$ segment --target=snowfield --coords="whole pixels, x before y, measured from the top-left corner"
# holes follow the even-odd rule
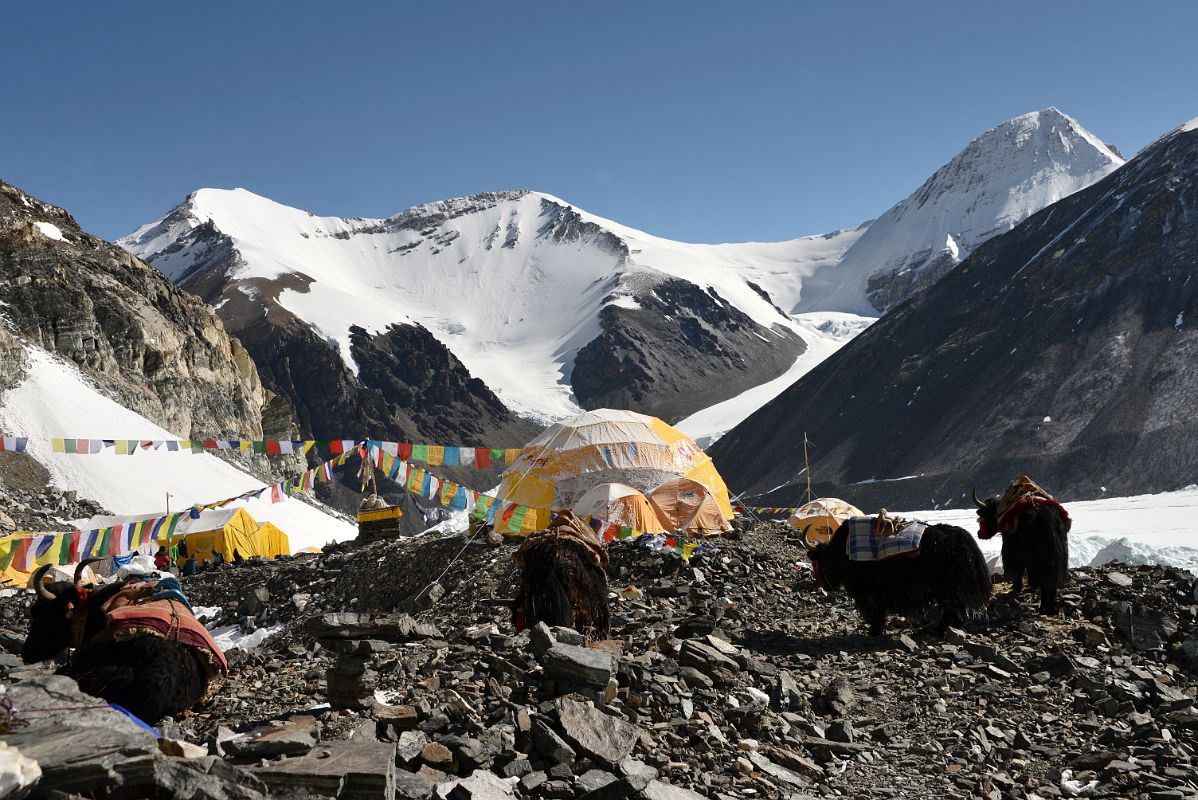
[[[1170,564],[1198,573],[1198,487],[1188,487],[1182,491],[1118,498],[1071,502],[1065,504],[1072,520],[1072,527],[1069,537],[1071,567],[1096,565],[1114,561],[1137,564],[1148,563]],[[931,522],[954,524],[973,532],[977,530],[977,518],[974,509],[949,509],[897,513]],[[998,555],[1001,548],[1001,537],[978,542],[988,558]]]
[[[671,277],[683,278],[719,296],[764,327],[781,327],[803,335],[806,329],[782,310],[796,302],[802,277],[840,257],[860,233],[852,231],[779,243],[720,245],[690,244],[659,238],[588,213],[544,192],[518,192],[459,199],[414,208],[388,219],[318,217],[242,190],[202,189],[164,219],[143,226],[119,243],[178,282],[207,251],[205,243],[168,251],[170,244],[185,240],[192,229],[209,222],[232,240],[240,256],[234,279],[249,296],[248,281],[272,281],[287,275],[303,276],[302,287],[282,289],[277,301],[337,348],[351,371],[349,327],[354,324],[376,333],[393,324],[418,323],[429,330],[516,413],[545,424],[580,412],[569,384],[576,352],[601,333],[599,312],[608,305],[636,309],[636,295]]]
[[[111,447],[95,455],[53,454],[50,437],[172,439],[178,437],[99,393],[74,366],[36,347],[27,347],[28,371],[23,381],[4,395],[0,413],[0,429],[13,435],[29,436],[28,453],[50,471],[52,483],[98,502],[117,515],[155,515],[165,513],[166,493],[171,493],[170,507],[176,511],[198,503],[217,501],[266,484],[214,455],[142,449],[132,456],[118,456]],[[356,526],[295,498],[275,505],[266,500],[239,501],[258,522],[272,522],[288,535],[292,551],[356,537]],[[86,520],[68,520],[70,524],[80,525]]]

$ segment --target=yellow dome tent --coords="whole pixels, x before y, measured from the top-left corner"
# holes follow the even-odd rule
[[[789,526],[802,532],[806,541],[813,544],[829,541],[843,522],[854,516],[864,516],[864,512],[845,501],[835,498],[818,498],[807,503],[796,510],[787,520]]]
[[[596,486],[584,494],[574,505],[573,510],[575,514],[581,517],[591,516],[603,519],[609,523],[625,527],[629,527],[648,533],[665,533],[667,529],[663,525],[650,501],[638,490],[625,484],[617,483],[604,483]]]
[[[649,500],[663,522],[671,531],[701,534],[715,534],[732,529],[729,520],[721,511],[715,498],[707,487],[693,479],[682,477],[667,481],[649,493]]]
[[[525,505],[535,509],[570,509],[588,490],[601,483],[620,482],[646,493],[674,477],[688,477],[701,483],[710,490],[725,518],[731,518],[732,510],[726,485],[709,458],[689,437],[657,418],[629,411],[601,409],[583,413],[550,426],[523,448],[518,458],[504,473],[498,496],[503,500]],[[549,524],[549,510],[529,510],[518,532],[525,533],[544,528]]]

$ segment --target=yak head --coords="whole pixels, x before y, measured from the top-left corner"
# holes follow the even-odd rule
[[[38,595],[30,610],[30,623],[29,630],[22,652],[22,658],[25,663],[34,663],[49,660],[59,656],[70,647],[79,644],[75,639],[75,631],[86,625],[91,588],[82,585],[82,571],[88,564],[101,559],[87,559],[77,566],[73,582],[60,581],[47,585],[43,581],[49,565],[39,568],[32,577],[31,583]]]
[[[977,513],[979,520],[979,539],[990,539],[998,533],[998,507],[1000,498],[996,496],[990,497],[983,501],[978,498],[976,487],[972,491],[972,498],[977,508]]]
[[[828,557],[830,550],[828,543],[819,543],[810,548],[807,554],[812,566],[813,573],[820,587],[831,593],[840,585],[841,581],[838,566]]]

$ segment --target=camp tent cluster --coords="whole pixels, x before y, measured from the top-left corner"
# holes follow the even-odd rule
[[[573,509],[576,513],[600,517],[610,522],[648,532],[686,532],[694,534],[713,534],[729,529],[732,510],[726,485],[707,455],[689,437],[659,419],[630,411],[603,409],[583,413],[550,426],[521,450],[521,454],[503,475],[499,497],[531,507],[519,532],[526,533],[548,526],[551,509]]]
[[[257,556],[268,558],[290,554],[290,546],[287,534],[269,522],[259,524],[244,507],[204,510],[194,517],[184,517],[175,528],[173,543],[185,542],[188,555],[195,555],[201,564],[211,561],[215,552],[220,552],[226,561],[232,561],[236,551],[244,558]],[[135,523],[145,516],[124,517],[102,516],[89,520],[84,527],[90,529]],[[167,543],[163,540],[155,543],[155,547]]]

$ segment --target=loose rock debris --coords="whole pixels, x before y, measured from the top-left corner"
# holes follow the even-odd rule
[[[24,781],[29,796],[197,797],[528,798],[706,798],[917,797],[1055,798],[1071,796],[1166,799],[1198,797],[1195,756],[1198,737],[1198,606],[1193,575],[1174,568],[1118,565],[1072,570],[1059,617],[1038,617],[1032,597],[1015,604],[999,590],[988,617],[938,639],[922,630],[936,620],[898,620],[892,637],[870,639],[847,599],[818,590],[784,527],[766,524],[686,563],[629,542],[611,544],[612,641],[587,643],[574,631],[541,627],[516,635],[504,603],[514,579],[510,545],[453,536],[332,547],[325,554],[214,569],[186,580],[194,604],[219,607],[212,624],[281,631],[250,652],[232,651],[230,678],[210,706],[162,727],[169,739],[154,738],[105,706],[79,713],[79,725],[95,716],[102,731],[85,737],[47,715],[22,713],[52,687],[60,703],[100,705],[64,679],[18,663],[28,598],[8,597],[0,607],[0,674],[6,674],[7,727],[0,737],[0,780]]]

